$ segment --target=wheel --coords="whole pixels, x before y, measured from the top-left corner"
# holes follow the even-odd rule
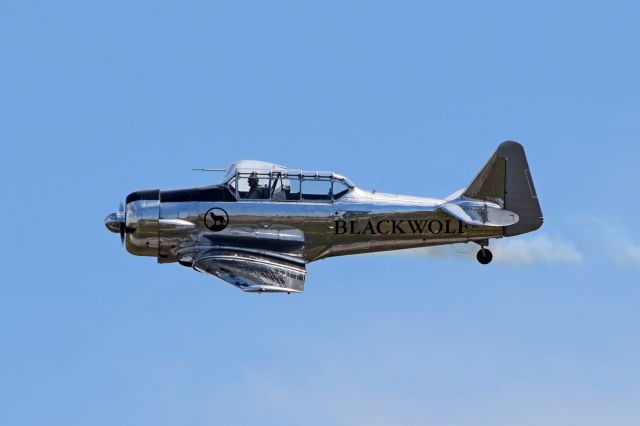
[[[477,258],[478,262],[484,265],[488,264],[491,262],[493,257],[491,251],[488,249],[484,248],[480,250],[479,250],[477,254]]]

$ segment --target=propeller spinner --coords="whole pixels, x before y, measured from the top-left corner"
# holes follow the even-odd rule
[[[123,205],[121,202],[120,207],[118,212],[109,214],[105,219],[105,226],[112,232],[120,234],[121,243],[124,244],[124,240],[126,231],[126,213]]]

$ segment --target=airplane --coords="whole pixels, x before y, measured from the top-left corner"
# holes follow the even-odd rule
[[[488,247],[490,239],[514,236],[534,231],[542,225],[543,217],[524,150],[518,142],[508,141],[501,144],[469,186],[443,199],[388,194],[360,189],[347,178],[337,173],[296,170],[261,161],[238,161],[227,168],[220,184],[197,188],[170,190],[143,190],[130,193],[120,210],[107,216],[104,223],[111,232],[119,233],[127,251],[133,255],[157,257],[158,263],[176,263],[223,280],[247,292],[301,293],[304,288],[307,263],[334,256],[470,242],[478,244],[477,260],[482,264],[489,264],[493,256]]]

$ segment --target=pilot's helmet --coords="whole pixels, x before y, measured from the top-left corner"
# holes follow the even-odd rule
[[[257,175],[254,171],[250,176],[248,180],[249,185],[250,187],[254,187],[257,186],[259,181]]]

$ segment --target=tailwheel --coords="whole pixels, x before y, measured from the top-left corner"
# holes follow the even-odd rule
[[[479,250],[477,254],[477,258],[478,262],[484,265],[489,264],[492,260],[493,257],[491,251],[488,249],[483,247]]]

